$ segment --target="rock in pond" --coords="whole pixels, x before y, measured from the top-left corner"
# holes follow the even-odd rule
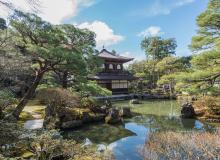
[[[195,116],[195,112],[193,107],[191,103],[186,103],[182,105],[181,110],[181,117],[184,118],[194,118]]]
[[[137,99],[133,99],[129,102],[132,104],[141,104],[139,100]]]
[[[64,122],[61,124],[61,128],[64,129],[71,129],[75,128],[80,127],[84,124],[83,123],[81,120],[75,120],[71,121]]]
[[[129,107],[124,107],[120,109],[119,114],[121,117],[131,117],[131,112]]]
[[[109,110],[109,114],[105,117],[105,122],[109,124],[115,124],[121,122],[121,119],[119,115],[119,110],[118,110],[114,108],[113,108]]]

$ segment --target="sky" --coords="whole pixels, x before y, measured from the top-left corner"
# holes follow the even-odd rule
[[[140,47],[141,40],[145,37],[152,36],[160,36],[164,38],[175,38],[177,42],[176,56],[187,56],[192,54],[188,47],[191,42],[192,36],[196,34],[197,27],[196,24],[196,17],[205,10],[208,0],[40,0],[40,13],[37,14],[44,19],[54,24],[59,24],[66,23],[75,25],[80,28],[86,28],[96,33],[97,49],[101,50],[103,46],[110,51],[114,49],[119,54],[126,56],[135,58],[137,60],[145,59],[145,55],[143,50]],[[32,11],[25,0],[1,0],[4,1],[14,2],[16,7],[26,11]],[[0,17],[6,18],[10,13],[7,9],[0,5]]]

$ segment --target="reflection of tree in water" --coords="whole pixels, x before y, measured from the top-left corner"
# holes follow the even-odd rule
[[[134,124],[143,126],[147,128],[151,131],[177,131],[198,130],[213,130],[213,127],[209,125],[204,124],[195,119],[181,119],[180,117],[176,116],[172,116],[172,114],[168,116],[154,115],[148,114],[150,115],[137,115],[132,118],[124,120],[124,123],[134,123]],[[93,125],[89,125],[85,127],[73,131],[73,130],[63,132],[63,137],[69,139],[73,139],[81,142],[87,138],[93,142],[94,143],[99,144],[103,143],[105,144],[109,144],[118,140],[122,138],[136,135],[136,134],[126,129],[124,124],[117,125],[99,124],[95,124]]]
[[[143,116],[139,116],[133,117],[133,118],[129,120],[129,122],[133,122],[139,124],[139,125],[143,125],[144,127],[149,128],[155,130],[190,130],[195,129],[196,123],[196,119],[181,119],[180,117],[172,116],[167,116],[149,115],[141,115]],[[210,126],[209,126],[205,124],[201,125],[202,128],[198,128],[197,126],[197,129],[203,129],[210,128]],[[201,123],[198,121],[197,121],[197,122]]]
[[[136,135],[136,134],[124,128],[124,125],[117,125],[99,124],[95,124],[97,125],[93,125],[87,126],[78,130],[70,131],[66,131],[62,133],[63,137],[69,139],[73,139],[79,141],[85,140],[87,138],[90,140],[94,143],[99,144],[103,143],[105,144],[109,144],[118,140],[122,138]]]
[[[163,116],[153,115],[143,115],[141,116],[137,116],[131,119],[130,122],[134,122],[140,125],[142,125],[147,128],[155,129],[159,130],[170,129],[176,129],[181,128],[180,121],[180,119],[176,117]]]
[[[193,129],[195,127],[196,119],[183,119],[185,118],[181,119],[181,123],[183,127],[184,128],[189,129]]]
[[[204,122],[200,122],[199,120],[195,119],[186,119],[182,118],[181,121],[183,128],[190,130],[191,129],[196,130],[209,131],[213,131],[217,128],[216,127],[209,124],[207,124]]]

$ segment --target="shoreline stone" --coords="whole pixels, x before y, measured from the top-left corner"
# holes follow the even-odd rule
[[[137,99],[133,99],[129,101],[131,102],[129,103],[134,104],[141,104],[139,100]]]
[[[194,118],[196,115],[195,111],[191,103],[186,103],[182,105],[181,108],[181,117],[184,118]]]

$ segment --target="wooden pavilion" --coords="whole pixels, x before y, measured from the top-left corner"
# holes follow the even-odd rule
[[[133,58],[124,57],[113,53],[103,48],[99,54],[98,55],[103,61],[104,62],[102,66],[102,71],[89,79],[94,80],[96,80],[99,85],[108,89],[111,90],[113,95],[118,94],[128,94],[128,90],[129,84],[131,81],[135,80],[135,77],[127,71],[124,70],[123,64],[133,60]]]

